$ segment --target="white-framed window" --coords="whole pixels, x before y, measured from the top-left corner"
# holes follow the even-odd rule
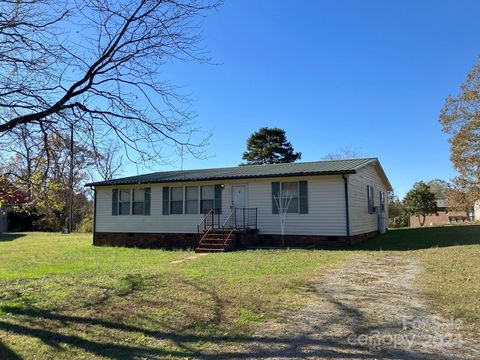
[[[201,213],[207,213],[212,209],[214,208],[215,196],[215,189],[214,185],[208,185],[206,186],[201,186],[201,196],[200,207]]]
[[[373,186],[367,185],[367,189],[368,207],[368,213],[371,214],[374,212],[374,190]]]
[[[118,207],[119,211],[119,215],[130,215],[130,202],[131,190],[129,189],[123,189],[119,190],[119,205]]]
[[[287,213],[299,213],[299,186],[298,182],[281,182],[281,194],[288,199],[291,198],[290,202],[288,206]]]
[[[184,188],[182,187],[171,187],[170,190],[171,190],[170,199],[170,213],[173,214],[183,214],[183,206],[184,192]]]
[[[144,215],[145,209],[145,190],[143,189],[133,189],[132,192],[132,215]]]
[[[185,213],[188,214],[198,214],[199,212],[199,190],[198,186],[189,186],[185,187]]]

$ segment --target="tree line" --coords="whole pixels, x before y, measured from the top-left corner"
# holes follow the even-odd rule
[[[403,200],[400,200],[393,192],[389,194],[389,227],[393,228],[406,227],[410,226],[410,217],[417,217],[420,226],[424,226],[427,216],[437,214],[439,210],[437,201],[441,200],[448,209],[454,211],[463,211],[467,212],[473,208],[474,203],[470,201],[468,195],[452,183],[439,179],[434,179],[427,182],[421,181],[415,183],[411,190],[407,192]]]

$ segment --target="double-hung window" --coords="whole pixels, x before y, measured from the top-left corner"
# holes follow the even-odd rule
[[[151,198],[151,188],[145,188],[141,189],[112,189],[112,216],[123,215],[143,215],[150,216]]]
[[[132,192],[132,214],[135,215],[144,215],[145,207],[145,190],[143,189],[133,189]]]
[[[183,214],[183,199],[184,195],[183,191],[184,187],[171,187],[170,206],[170,213],[173,214]]]
[[[280,205],[286,206],[288,205],[286,213],[299,213],[299,199],[298,182],[281,182],[281,197],[284,199],[281,199],[284,203]]]
[[[201,213],[207,213],[212,209],[214,208],[215,196],[215,188],[212,184],[207,186],[201,186],[201,198],[200,207]]]
[[[198,214],[199,208],[198,204],[199,198],[199,190],[198,186],[187,186],[189,187],[185,187],[185,202],[186,200],[185,209],[185,213],[188,214]]]
[[[119,191],[119,214],[122,215],[130,215],[130,196],[131,192],[130,189],[124,189]]]

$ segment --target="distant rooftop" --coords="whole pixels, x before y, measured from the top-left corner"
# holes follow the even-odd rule
[[[437,200],[436,201],[437,207],[440,208],[445,208],[447,207],[446,202],[445,200],[441,199]]]
[[[388,181],[379,163],[377,158],[363,158],[361,159],[356,159],[325,161],[272,164],[239,166],[235,167],[204,169],[190,170],[165,171],[110,180],[97,182],[86,184],[86,186],[99,186],[133,184],[163,183],[174,182],[216,180],[237,179],[260,178],[290,176],[304,176],[323,175],[346,174],[352,174],[362,167],[372,164],[376,164],[379,168],[388,184]]]

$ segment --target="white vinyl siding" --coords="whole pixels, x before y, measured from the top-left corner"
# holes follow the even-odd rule
[[[278,214],[272,214],[271,182],[289,182],[308,181],[308,214],[291,213],[287,214],[285,234],[298,235],[311,235],[342,236],[346,235],[344,186],[342,176],[334,176],[323,176],[280,178],[270,178],[250,180],[225,180],[222,192],[222,222],[229,215],[232,203],[231,188],[233,184],[246,184],[248,208],[258,208],[258,227],[260,232],[266,234],[280,234],[280,222]],[[204,214],[178,214],[162,215],[162,191],[164,184],[151,184],[151,216],[111,216],[112,187],[97,187],[97,208],[96,231],[101,232],[178,233],[197,233],[197,226],[203,218]],[[197,182],[176,183],[175,187],[194,186],[199,186],[204,195],[200,194],[203,201],[210,201],[213,205],[214,193],[214,185],[221,182],[215,181]],[[115,188],[122,189],[122,185]],[[209,205],[204,202],[203,206]]]
[[[387,193],[387,187],[379,173],[376,166],[370,165],[358,170],[356,174],[348,175],[350,222],[350,227],[351,235],[356,235],[376,231],[378,230],[378,212],[374,213],[369,213],[369,199],[367,186],[371,186],[374,195],[372,200],[372,205],[380,209],[380,199],[379,192]],[[385,212],[388,219],[388,205],[385,199]]]

